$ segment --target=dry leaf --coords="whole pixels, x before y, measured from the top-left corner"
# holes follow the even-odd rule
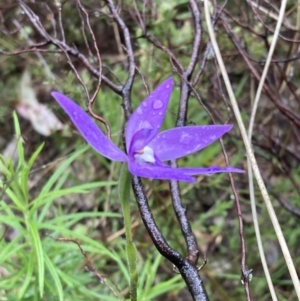
[[[35,92],[31,85],[31,79],[30,75],[28,71],[24,71],[23,75],[21,79],[19,93],[19,102],[16,108],[17,112],[24,118],[30,121],[34,129],[39,133],[45,136],[49,136],[53,132],[57,130],[62,130],[64,126],[57,118],[51,110],[44,105],[39,103],[36,96]]]

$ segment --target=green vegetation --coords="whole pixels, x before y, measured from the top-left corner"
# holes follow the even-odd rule
[[[4,7],[0,4],[0,11],[7,29],[12,31],[17,21],[24,26],[12,35],[0,33],[0,260],[0,300],[46,300],[129,300],[137,277],[137,300],[192,300],[181,276],[174,271],[172,265],[158,253],[144,227],[133,195],[126,191],[126,198],[120,202],[118,183],[121,165],[107,160],[88,147],[50,95],[51,90],[61,90],[85,108],[88,100],[85,90],[72,69],[64,53],[39,53],[31,52],[18,55],[9,55],[1,53],[18,51],[42,40],[39,34],[16,6]],[[182,200],[201,252],[199,265],[206,256],[209,262],[200,271],[210,300],[246,300],[240,272],[241,247],[235,202],[228,175],[222,174],[211,177],[198,177],[196,185],[181,183]],[[255,123],[253,141],[255,152],[296,267],[300,268],[299,243],[300,237],[299,216],[286,210],[279,201],[285,202],[297,209],[300,201],[299,128],[289,120],[267,96],[263,94]],[[143,37],[133,2],[125,0],[122,4],[120,14],[130,31],[138,71],[136,75],[131,95],[133,109],[147,94],[146,84],[150,91],[163,79],[173,75],[176,83],[163,127],[168,129],[175,126],[180,95],[179,77],[176,67],[167,54]],[[153,1],[144,8],[140,1],[136,8],[147,16],[145,22],[148,32],[168,48],[186,69],[193,49],[194,27],[190,10],[186,1]],[[195,87],[205,105],[218,123],[234,123],[234,129],[224,137],[225,148],[232,166],[246,168],[245,151],[227,99],[218,68],[212,53]],[[104,3],[99,10],[89,14],[102,61],[103,73],[117,85],[124,84],[128,75],[127,52],[122,46],[123,34],[107,15],[108,11]],[[233,175],[242,208],[247,255],[246,266],[254,271],[250,285],[252,300],[271,300],[258,252],[250,207],[247,175]],[[173,210],[168,181],[153,181],[143,179],[143,183],[155,221],[171,246],[183,255],[187,255],[185,242]],[[251,113],[251,96],[257,84],[244,60],[235,47],[220,21],[216,28],[221,49],[246,125]],[[297,300],[273,229],[259,192],[255,192],[265,252],[278,299],[285,301]],[[252,15],[239,15],[239,10],[250,10],[245,1],[240,1],[241,9],[229,2],[224,13],[235,34],[252,59],[263,60],[268,52],[268,40],[272,34]],[[26,69],[32,78],[28,89],[35,94],[39,102],[48,107],[64,125],[63,131],[55,131],[49,136],[39,135],[30,122],[14,112],[21,100],[22,77]],[[299,115],[299,60],[271,65],[267,82],[275,96],[289,109]],[[110,124],[113,141],[123,149],[122,132],[125,122],[121,97],[103,83],[92,109]],[[67,44],[78,49],[98,68],[92,39],[86,23],[84,29],[92,55],[86,46],[81,27],[85,19],[70,0],[62,6],[62,18]],[[199,153],[179,160],[178,166],[225,165],[220,143],[214,143]],[[188,105],[187,124],[208,124],[213,122],[192,92]],[[81,62],[71,56],[74,66],[91,96],[94,92],[98,81]],[[36,4],[44,27],[53,35],[50,10],[54,12],[57,23],[57,11],[52,2],[48,11],[46,6]],[[275,54],[276,58],[286,58],[294,54],[291,40],[279,39]],[[200,54],[195,73],[199,71],[208,41],[208,37],[203,15],[203,30]],[[298,18],[296,4],[292,4],[285,21],[289,26],[296,26]],[[124,227],[123,215],[125,200],[130,201],[130,214],[131,229]],[[297,40],[299,36],[285,24],[281,33]],[[275,28],[276,20],[259,12],[268,26]],[[87,0],[81,3],[91,10],[95,5],[95,1]],[[262,36],[257,35],[241,25],[246,23]],[[227,13],[241,19],[240,24],[233,22]],[[261,73],[261,65],[251,61],[257,71]],[[56,50],[56,46],[50,45],[42,48]],[[286,74],[290,78],[287,83],[283,79]],[[284,67],[287,71],[283,74],[279,69]],[[99,123],[104,132],[106,127]],[[7,147],[12,142],[11,151]]]

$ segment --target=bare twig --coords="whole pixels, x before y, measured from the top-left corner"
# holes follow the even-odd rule
[[[54,45],[59,49],[68,54],[77,58],[91,73],[91,74],[97,78],[101,77],[102,81],[115,92],[121,96],[122,87],[116,85],[111,81],[104,75],[99,73],[99,70],[93,66],[91,64],[87,58],[80,52],[75,48],[71,47],[61,40],[55,38],[50,36],[44,28],[39,19],[36,15],[22,0],[17,0],[20,6],[28,17],[35,28],[45,40],[45,43],[50,43]]]
[[[276,106],[282,114],[286,116],[290,121],[294,123],[298,126],[300,126],[300,115],[295,113],[281,102],[275,96],[275,94],[271,89],[269,85],[264,84],[263,86],[263,90],[269,98]],[[239,51],[254,77],[255,77],[257,81],[260,81],[260,76],[258,72],[250,61],[248,57],[239,42],[236,36],[230,27],[229,23],[225,21],[222,17],[222,23],[225,29],[231,38],[233,42]]]
[[[120,16],[112,0],[105,0],[114,19],[117,23],[120,28],[121,32],[122,31],[125,43],[125,47],[127,52],[128,58],[128,76],[126,81],[121,91],[123,99],[123,106],[125,113],[126,119],[128,119],[132,111],[131,102],[130,96],[136,69],[134,55],[130,38],[130,35],[129,30]]]
[[[209,33],[211,40],[222,74],[231,103],[239,126],[246,149],[248,157],[251,163],[251,166],[255,176],[263,197],[269,214],[274,228],[276,232],[281,248],[295,288],[298,297],[300,300],[300,289],[298,276],[285,240],[279,223],[273,207],[256,161],[256,159],[250,144],[247,134],[234,93],[233,92],[227,72],[217,43],[210,18],[209,7],[208,0],[204,0],[206,21],[207,21]],[[225,22],[223,22],[225,28],[226,27]],[[267,92],[269,91],[265,89]]]
[[[190,0],[190,7],[193,16],[195,29],[195,36],[193,45],[193,49],[190,61],[186,70],[181,73],[182,78],[181,85],[181,92],[176,125],[177,126],[184,126],[186,122],[187,109],[188,101],[190,93],[189,82],[195,67],[198,60],[199,53],[201,40],[201,32],[202,34],[200,12],[196,1]],[[173,205],[177,218],[180,224],[181,230],[185,238],[188,251],[188,260],[196,267],[199,256],[199,250],[198,246],[197,241],[193,233],[189,222],[186,215],[186,210],[182,204],[179,185],[177,181],[170,181],[170,188]],[[175,159],[171,162],[171,166],[176,167],[177,163]]]
[[[121,292],[116,283],[115,283],[107,276],[98,272],[96,268],[94,266],[91,260],[83,249],[80,243],[74,239],[62,237],[55,238],[49,235],[46,235],[57,241],[62,242],[69,242],[73,243],[77,245],[81,253],[84,257],[85,259],[84,266],[86,270],[94,275],[100,282],[101,283],[108,287],[109,289],[114,295],[118,300],[125,300],[122,295]],[[117,292],[109,283],[108,285],[107,279],[110,281],[117,290]]]

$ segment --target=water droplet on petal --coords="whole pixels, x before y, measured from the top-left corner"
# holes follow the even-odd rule
[[[146,106],[148,105],[146,101],[144,101],[143,104],[144,107],[148,107]]]
[[[73,118],[77,120],[78,118],[78,116],[77,111],[74,111],[73,114]]]
[[[161,116],[162,114],[161,110],[158,114]]]
[[[188,133],[184,132],[183,131],[180,137],[180,143],[183,144],[189,144],[194,138],[193,136]]]
[[[153,103],[153,109],[161,109],[163,106],[163,102],[160,100],[155,100]]]
[[[138,107],[137,110],[137,114],[142,115],[143,112],[141,107]]]
[[[153,129],[153,128],[149,122],[145,120],[144,121],[140,121],[138,128],[141,129]]]
[[[166,87],[167,89],[170,88],[170,85],[167,85]]]

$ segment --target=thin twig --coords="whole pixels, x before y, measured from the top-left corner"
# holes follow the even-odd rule
[[[300,115],[298,115],[286,106],[282,104],[281,100],[278,99],[276,94],[272,91],[269,85],[264,84],[263,89],[266,94],[269,98],[276,106],[281,113],[286,116],[289,120],[295,124],[300,127]],[[258,82],[260,81],[260,76],[258,72],[250,61],[248,57],[242,47],[238,41],[236,36],[232,29],[231,28],[228,22],[222,18],[221,18],[223,26],[231,38],[234,44],[242,56],[245,62],[253,75]]]
[[[88,110],[91,115],[96,119],[103,123],[105,125],[108,139],[111,140],[111,131],[110,127],[108,123],[104,118],[99,116],[100,115],[95,114],[92,108],[94,102],[99,92],[101,86],[102,74],[102,63],[100,53],[97,44],[94,32],[92,29],[89,18],[89,15],[87,11],[83,6],[80,1],[81,0],[77,0],[77,3],[80,9],[84,14],[86,18],[86,22],[88,27],[89,32],[91,35],[93,42],[94,49],[96,52],[98,63],[98,71],[99,73],[97,85],[96,89],[91,98],[89,98],[88,105]]]
[[[247,301],[251,301],[251,298],[249,286],[249,274],[251,274],[251,269],[249,270],[246,265],[247,253],[245,239],[244,227],[243,218],[240,200],[235,184],[233,176],[230,172],[229,174],[230,184],[234,196],[238,222],[239,226],[239,233],[241,249],[241,282],[243,283]],[[226,165],[229,166],[229,161],[227,153],[225,150],[225,147],[223,139],[221,137],[220,142],[221,146]],[[226,107],[229,107],[228,101],[223,92],[221,81],[219,75],[218,78],[219,89],[222,91],[221,93],[224,99]],[[216,59],[215,61],[216,65],[217,65]],[[221,12],[218,14],[221,15]]]
[[[122,32],[124,38],[125,46],[128,57],[128,76],[126,81],[122,88],[123,105],[125,113],[126,119],[128,119],[132,111],[130,93],[131,95],[131,91],[135,75],[136,67],[130,36],[129,30],[123,20],[120,16],[112,0],[105,0],[110,11],[113,16],[114,20],[116,21]]]
[[[278,20],[271,45],[263,72],[261,76],[253,104],[251,115],[249,123],[248,134],[249,143],[251,143],[254,123],[259,102],[265,81],[269,68],[278,38],[280,31],[281,25],[284,19],[284,15],[287,2],[287,0],[283,0],[281,4],[280,14]],[[253,179],[252,181],[253,176],[251,166],[251,161],[247,160],[248,169],[249,185],[250,196],[251,206],[253,218],[254,227],[256,235],[258,247],[262,264],[271,295],[273,301],[278,301],[275,291],[267,264],[264,252],[261,238],[259,225],[257,217],[256,204],[254,190]]]
[[[200,12],[196,1],[190,0],[190,6],[194,20],[195,32],[195,36],[193,45],[193,49],[190,61],[186,70],[182,73],[181,90],[176,126],[184,126],[186,122],[187,108],[190,91],[189,85],[188,83],[191,77],[198,60],[201,38],[202,29],[201,28],[201,23]],[[196,266],[199,256],[200,251],[198,246],[196,237],[192,231],[191,227],[186,215],[186,209],[182,206],[181,195],[179,185],[177,181],[170,181],[170,188],[173,205],[174,209],[181,228],[181,230],[185,239],[188,251],[188,259],[192,264]],[[171,167],[177,167],[177,163],[175,159],[171,161]]]
[[[116,93],[121,96],[122,92],[122,87],[116,85],[104,75],[99,73],[99,70],[90,64],[90,63],[86,56],[84,55],[75,48],[68,45],[62,41],[58,39],[51,37],[44,28],[40,22],[39,19],[27,5],[21,0],[17,0],[20,6],[28,17],[35,28],[45,40],[45,43],[50,43],[69,55],[76,57],[87,69],[91,74],[97,78],[101,77],[102,81]]]
[[[125,300],[121,293],[121,292],[116,283],[107,276],[103,274],[99,273],[86,253],[83,249],[80,243],[74,239],[62,237],[55,238],[50,235],[46,235],[49,237],[55,240],[55,241],[64,242],[69,242],[73,243],[77,245],[81,253],[84,257],[85,259],[84,266],[87,271],[92,273],[100,282],[101,283],[108,287],[109,289],[114,295],[119,301],[121,296],[121,300]],[[107,283],[107,279],[116,287],[117,291],[110,285]]]
[[[276,214],[274,210],[269,196],[266,187],[264,183],[252,149],[251,144],[248,138],[246,129],[242,119],[241,115],[227,72],[216,40],[211,21],[210,17],[209,8],[209,4],[208,0],[204,0],[205,14],[209,34],[219,66],[221,70],[224,81],[233,109],[236,118],[240,129],[241,133],[246,149],[248,157],[251,163],[252,168],[259,187],[267,208],[270,217],[274,228],[290,273],[298,298],[300,300],[300,288],[299,281],[296,270],[294,265],[287,245],[285,240],[279,223]]]

